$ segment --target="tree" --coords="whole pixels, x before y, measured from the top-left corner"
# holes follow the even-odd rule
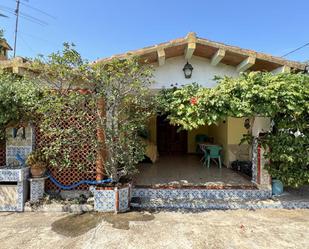
[[[140,64],[136,57],[126,59],[115,59],[106,64],[97,64],[94,68],[96,74],[97,88],[98,96],[103,98],[105,102],[105,115],[98,115],[99,120],[98,125],[104,133],[104,144],[101,145],[106,153],[104,168],[108,176],[117,181],[122,177],[126,177],[136,173],[136,165],[144,158],[145,152],[145,145],[138,133],[144,130],[148,119],[154,112],[152,97],[149,88],[151,83],[152,71],[149,66]]]
[[[37,80],[48,86],[45,96],[39,104],[38,111],[41,117],[40,127],[43,134],[49,142],[44,147],[45,152],[51,159],[51,163],[57,168],[70,167],[75,163],[72,155],[79,147],[89,145],[96,150],[88,151],[89,161],[97,160],[97,179],[101,180],[104,175],[110,177],[116,182],[135,173],[137,163],[144,158],[145,147],[138,133],[145,128],[146,121],[152,112],[149,86],[151,82],[151,71],[148,66],[140,64],[136,58],[130,58],[122,60],[116,59],[104,64],[91,65],[81,57],[72,45],[65,44],[62,52],[53,53],[46,58],[40,57],[33,63],[33,68],[38,74]]]
[[[21,77],[8,72],[2,71],[0,69],[0,138],[3,139],[5,134],[5,127],[12,125],[17,126],[20,124],[33,120],[36,104],[42,96],[42,93],[34,81],[26,77]]]
[[[44,96],[37,104],[37,124],[42,136],[44,142],[41,146],[44,153],[50,160],[50,165],[59,170],[76,166],[80,169],[85,170],[89,170],[87,166],[92,165],[95,160],[97,146],[95,128],[95,115],[96,109],[94,96],[91,94],[91,90],[85,92],[81,89],[86,88],[92,89],[93,86],[92,81],[93,77],[91,68],[88,62],[82,58],[75,48],[74,44],[64,43],[63,50],[53,53],[46,57],[40,56],[32,62],[32,70],[36,72],[35,79],[44,91]],[[87,155],[86,161],[82,162],[76,160],[77,154],[82,152],[82,147]]]

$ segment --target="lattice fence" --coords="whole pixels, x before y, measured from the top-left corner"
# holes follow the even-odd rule
[[[5,156],[5,145],[0,144],[0,166],[5,165],[6,161]]]
[[[96,174],[95,158],[92,162],[87,157],[90,152],[95,152],[95,147],[88,143],[86,144],[80,144],[80,147],[72,151],[70,155],[72,161],[74,161],[73,166],[68,169],[64,169],[60,170],[55,168],[50,167],[48,170],[58,181],[65,185],[69,185],[84,179],[89,180],[95,180]],[[57,125],[59,128],[65,129],[73,126],[78,129],[82,128],[83,124],[78,123],[74,117],[72,117],[66,121],[61,120]],[[36,142],[36,148],[41,148],[47,144],[48,146],[48,142],[40,132],[38,128],[36,128],[35,140]],[[49,191],[59,190],[50,180],[46,180],[46,190]],[[84,122],[90,123],[94,123],[95,121],[94,117],[89,114],[89,116],[85,117]],[[75,189],[82,190],[88,189],[87,185],[81,185]],[[83,165],[83,170],[77,167],[79,165]]]
[[[96,175],[95,166],[95,161],[91,162],[86,159],[88,152],[92,149],[90,144],[84,144],[86,145],[81,145],[80,149],[73,152],[72,156],[77,165],[82,163],[87,170],[85,171],[81,170],[76,167],[60,171],[56,169],[50,168],[49,170],[56,179],[63,184],[68,185],[79,181],[84,179],[91,180],[95,180]],[[36,137],[36,149],[41,147],[47,142],[43,138],[41,133],[40,133],[38,128],[35,129],[36,134],[35,139]],[[5,145],[0,145],[0,166],[5,165]],[[46,180],[46,190],[50,191],[59,190],[50,180]],[[75,189],[83,190],[88,189],[88,185],[81,185]]]

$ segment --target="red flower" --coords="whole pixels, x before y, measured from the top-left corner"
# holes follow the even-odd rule
[[[190,100],[191,105],[196,105],[198,100],[196,97],[192,97]]]

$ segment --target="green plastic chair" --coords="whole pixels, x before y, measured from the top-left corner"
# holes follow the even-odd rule
[[[202,154],[200,153],[202,152],[198,144],[200,143],[207,142],[208,140],[208,135],[204,134],[197,134],[195,137],[196,149],[196,153]]]
[[[222,147],[220,146],[207,146],[206,152],[204,158],[205,156],[204,165],[205,165],[207,160],[207,166],[209,169],[210,165],[210,160],[212,159],[217,163],[214,159],[218,159],[219,164],[219,168],[223,167],[222,166],[220,151],[222,150]]]

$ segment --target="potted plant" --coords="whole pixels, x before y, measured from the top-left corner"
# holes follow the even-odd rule
[[[35,178],[42,177],[44,174],[46,170],[47,163],[47,159],[43,152],[40,150],[35,150],[28,155],[26,162],[27,165],[30,166],[30,171],[33,178]]]
[[[140,64],[136,58],[128,58],[123,60],[115,59],[107,64],[99,64],[95,65],[94,69],[97,75],[96,82],[98,116],[97,117],[97,146],[98,150],[97,167],[97,180],[103,180],[104,177],[112,180],[112,184],[97,186],[91,189],[94,196],[94,209],[102,212],[111,211],[119,212],[128,210],[130,206],[131,180],[133,175],[137,173],[137,164],[144,159],[146,146],[141,135],[141,130],[145,130],[146,125],[154,110],[153,99],[149,87],[151,83],[152,71],[148,66]]]
[[[119,212],[128,210],[130,203],[130,178],[137,172],[136,166],[144,158],[145,150],[145,145],[139,135],[139,131],[145,128],[149,117],[153,114],[152,96],[149,89],[152,76],[152,70],[135,58],[115,59],[107,63],[96,63],[91,65],[83,60],[76,50],[69,44],[64,44],[63,52],[54,53],[43,61],[39,59],[32,65],[36,67],[41,81],[49,82],[54,90],[53,94],[47,93],[45,98],[38,104],[38,111],[41,117],[40,130],[48,142],[43,145],[45,154],[50,158],[49,163],[50,167],[65,168],[81,166],[81,170],[96,161],[96,180],[100,181],[100,185],[96,184],[91,190],[94,194],[95,210],[103,212],[115,211]],[[76,155],[84,144],[83,153],[88,155],[82,163],[77,162]],[[81,83],[83,88],[88,89],[87,94],[77,86]],[[89,150],[88,144],[92,145]]]

